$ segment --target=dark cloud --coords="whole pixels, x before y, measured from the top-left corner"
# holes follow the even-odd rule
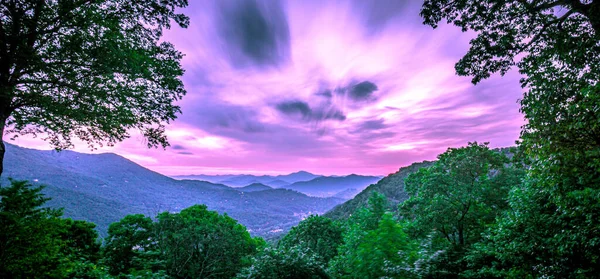
[[[344,113],[337,109],[333,108],[328,108],[330,109],[317,110],[313,112],[313,119],[322,120],[332,119],[333,120],[343,121],[347,118],[344,114]]]
[[[177,154],[186,155],[194,155],[194,153],[185,151],[181,151],[183,152],[177,152]]]
[[[268,150],[276,154],[293,154],[299,156],[319,156],[336,150],[326,151],[328,145],[319,140],[319,134],[310,127],[294,127],[285,122],[281,123],[270,123],[261,121],[256,107],[236,105],[231,103],[219,100],[210,94],[206,94],[202,101],[189,103],[187,109],[178,120],[191,125],[210,134],[243,142],[251,145],[255,151],[262,150]],[[309,120],[313,121],[314,112],[311,108]],[[330,113],[329,117],[336,117],[340,118],[340,114]]]
[[[419,12],[422,1],[385,0],[369,1],[355,0],[353,4],[354,8],[362,19],[367,30],[372,34],[376,34],[388,25],[391,21],[402,18],[402,19],[411,18],[411,22],[416,22],[420,23]]]
[[[350,83],[347,87],[339,87],[334,90],[337,94],[343,95],[347,95],[351,100],[358,102],[371,101],[375,99],[373,93],[379,89],[376,84],[370,81],[365,81],[357,83],[355,82]]]
[[[302,116],[302,118],[308,119],[312,116],[312,111],[308,104],[304,102],[300,101],[285,101],[287,102],[283,102],[276,105],[277,110],[287,115],[298,115]]]
[[[390,126],[384,123],[385,122],[384,119],[378,119],[376,120],[370,120],[363,122],[362,123],[358,125],[357,130],[378,130],[386,128]]]
[[[346,119],[346,117],[343,112],[334,107],[321,106],[314,109],[310,107],[308,103],[301,101],[295,100],[293,101],[287,101],[280,103],[276,105],[276,109],[282,113],[289,116],[300,116],[302,120],[309,121],[335,120],[342,121]]]
[[[373,83],[369,81],[364,81],[357,84],[350,86],[348,92],[350,97],[355,100],[360,101],[365,100],[370,98],[373,93],[374,92],[378,90],[378,87]]]
[[[243,1],[218,1],[221,11],[221,15],[219,23],[220,29],[225,45],[226,51],[230,56],[232,64],[236,67],[241,68],[249,66],[256,66],[261,67],[276,66],[286,62],[289,58],[290,48],[290,33],[286,15],[280,1],[267,1],[245,0]]]
[[[330,98],[334,95],[332,95],[332,91],[328,89],[320,91],[314,94],[317,96],[320,96],[328,98]]]
[[[356,144],[367,144],[375,140],[382,139],[392,138],[397,135],[397,133],[388,129],[393,126],[386,124],[384,119],[380,118],[380,119],[367,120],[359,123],[354,126],[348,133],[353,134],[357,141]]]
[[[185,148],[185,147],[181,145],[176,144],[170,147],[175,150],[185,150],[188,148]]]

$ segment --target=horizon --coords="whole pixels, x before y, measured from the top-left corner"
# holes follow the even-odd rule
[[[517,101],[522,95],[518,71],[512,70],[503,77],[496,75],[476,86],[471,85],[470,78],[455,76],[454,65],[468,49],[473,33],[463,33],[458,28],[444,24],[435,30],[423,25],[418,13],[420,3],[394,3],[385,7],[371,3],[351,2],[320,3],[311,1],[283,3],[266,7],[263,2],[247,2],[240,6],[219,2],[192,2],[184,11],[192,19],[189,28],[166,30],[164,38],[185,54],[182,64],[186,72],[182,78],[188,93],[179,103],[182,113],[166,130],[171,146],[166,149],[147,149],[143,137],[133,131],[130,138],[112,147],[104,146],[90,152],[86,143],[76,141],[74,151],[95,154],[108,152],[118,154],[147,168],[168,176],[190,174],[285,174],[300,170],[327,175],[387,175],[414,162],[433,160],[449,147],[465,146],[470,141],[489,142],[491,148],[513,146],[524,123]],[[29,148],[48,150],[53,148],[39,137],[21,136],[5,142]],[[263,31],[246,28],[247,24],[261,24]],[[311,17],[304,16],[309,11],[319,11]]]

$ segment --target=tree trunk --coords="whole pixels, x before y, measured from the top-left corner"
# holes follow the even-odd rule
[[[0,113],[0,124],[0,178],[2,177],[3,171],[4,161],[4,157],[6,149],[6,147],[3,140],[6,123],[8,117],[4,116],[4,115],[1,110]],[[0,181],[0,187],[2,187],[2,183]]]
[[[4,131],[5,121],[0,119],[0,178],[2,177],[3,169],[3,164],[5,152],[5,145],[3,141]],[[1,186],[1,181],[0,183],[0,188]]]
[[[463,224],[459,224],[458,231],[459,243],[461,247],[463,247],[465,243],[464,234],[464,228]]]

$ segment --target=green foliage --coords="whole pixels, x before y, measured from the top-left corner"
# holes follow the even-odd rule
[[[79,0],[52,1],[1,1],[0,9],[0,139],[5,127],[14,135],[33,134],[43,134],[53,147],[60,149],[68,148],[73,145],[72,138],[76,137],[92,146],[104,143],[111,145],[128,137],[129,129],[137,129],[147,140],[148,146],[167,146],[165,124],[176,118],[180,108],[172,104],[186,94],[180,77],[183,73],[180,63],[182,56],[171,44],[161,40],[163,28],[170,28],[172,23],[186,28],[190,20],[185,16],[174,11],[178,8],[187,6],[187,0],[145,0],[141,1],[115,0],[85,1]],[[5,149],[0,144],[0,163]]]
[[[110,274],[115,275],[149,271],[157,271],[163,269],[159,257],[158,247],[155,241],[154,228],[154,222],[149,218],[139,213],[134,215],[128,215],[118,222],[114,223],[109,226],[108,234],[103,251],[103,264],[107,266]]]
[[[258,248],[267,246],[263,239],[251,237],[244,227],[226,215],[221,215],[214,211],[209,211],[205,205],[196,205],[185,209],[178,213],[165,212],[158,215],[156,222],[141,214],[129,215],[109,227],[109,234],[103,252],[104,257],[102,261],[108,268],[110,274],[126,278],[212,278],[233,278],[242,268],[250,265],[250,259],[256,252]]]
[[[270,248],[266,248],[253,258],[251,266],[245,268],[238,274],[236,278],[241,279],[327,279],[329,277],[325,271],[322,261],[316,254],[311,252],[300,246],[294,246],[285,250]]]
[[[95,278],[93,270],[97,269],[96,262],[99,257],[99,244],[97,240],[97,233],[94,229],[96,225],[82,221],[74,221],[70,219],[61,219],[62,211],[42,207],[47,200],[41,193],[42,187],[33,187],[25,181],[12,181],[9,187],[0,188],[0,278],[65,278],[69,277],[90,278]]]
[[[216,212],[207,210],[206,205],[196,205],[174,214],[166,212],[159,214],[156,231],[156,239],[161,253],[161,257],[165,260],[167,273],[174,278],[189,278],[193,277],[206,278],[212,277],[227,278],[233,277],[244,267],[250,265],[250,257],[255,254],[257,247],[265,242],[253,239],[242,225],[235,220],[226,215],[220,215]]]
[[[522,81],[526,84],[549,81],[555,78],[564,77],[577,72],[584,73],[597,72],[600,62],[598,43],[600,32],[600,10],[598,2],[592,1],[588,4],[584,4],[580,1],[561,0],[557,1],[549,0],[528,1],[512,0],[507,1],[451,0],[425,0],[421,12],[425,24],[435,27],[443,20],[460,27],[463,31],[472,30],[477,32],[477,37],[471,41],[471,47],[465,56],[456,64],[457,74],[472,76],[474,84],[494,73],[506,74],[515,64],[527,77]],[[578,82],[574,84],[562,83],[564,89],[559,91],[546,91],[536,93],[559,95],[560,91],[574,93],[569,87],[580,86]]]
[[[598,276],[600,254],[599,216],[600,178],[600,108],[600,9],[600,1],[519,1],[427,0],[422,11],[426,23],[435,27],[439,21],[445,19],[465,30],[476,30],[479,36],[471,42],[471,49],[456,66],[458,74],[474,76],[473,82],[477,82],[495,72],[505,73],[511,66],[516,65],[524,77],[521,82],[528,89],[521,101],[521,110],[527,119],[521,134],[523,150],[530,160],[530,169],[524,186],[516,188],[510,193],[510,209],[487,234],[484,242],[476,247],[469,259],[471,270],[468,276],[484,278],[493,277],[530,278],[586,278]]]
[[[316,215],[311,215],[289,231],[278,244],[285,251],[297,246],[309,253],[313,253],[321,260],[323,265],[326,265],[333,257],[337,255],[337,248],[342,243],[343,239],[342,235],[343,231],[342,227],[328,218]]]
[[[404,229],[405,224],[397,221],[390,212],[386,212],[388,206],[386,197],[378,193],[373,193],[368,202],[368,207],[360,209],[348,221],[348,227],[344,235],[344,244],[338,248],[338,255],[329,264],[328,273],[335,278],[412,278],[413,264],[417,257],[418,244],[408,237]]]
[[[352,199],[340,204],[323,215],[334,220],[343,220],[347,219],[361,208],[367,206],[369,199],[374,192],[382,194],[387,198],[390,211],[391,210],[396,210],[398,204],[409,198],[407,194],[404,190],[404,179],[410,174],[415,172],[421,168],[430,166],[433,162],[425,161],[418,163],[414,163],[409,166],[400,168],[398,171],[387,176],[380,180],[375,184],[369,186],[358,194]]]
[[[56,225],[57,218],[62,214],[58,211],[40,207],[48,200],[40,194],[42,187],[33,188],[25,181],[11,181],[11,185],[0,189],[1,202],[0,207],[0,278],[12,278],[41,277],[51,272],[59,263],[57,256],[60,250],[60,244],[53,229]]]
[[[582,190],[569,191],[562,200],[556,201],[557,192],[550,193],[547,186],[530,178],[525,187],[514,189],[510,194],[511,208],[488,233],[482,243],[475,246],[468,259],[472,270],[467,274],[473,278],[524,278],[528,276],[535,278],[546,276],[550,278],[594,278],[597,274],[597,267],[600,260],[598,253],[600,239],[597,233],[600,228],[597,221],[600,216],[600,191],[589,187]]]
[[[452,148],[438,156],[438,160],[431,167],[422,169],[406,178],[406,190],[411,197],[401,205],[401,214],[413,223],[413,227],[419,235],[424,236],[434,231],[441,237],[456,246],[466,246],[478,241],[486,225],[494,222],[496,215],[508,206],[506,198],[511,187],[520,183],[518,176],[514,175],[511,167],[504,167],[510,160],[503,154],[490,150],[486,144],[478,144],[474,142],[465,147],[459,148]]]
[[[236,278],[274,279],[329,278],[324,268],[329,260],[337,254],[337,247],[342,243],[342,234],[343,230],[339,224],[332,221],[331,219],[316,215],[311,215],[294,227],[278,243],[278,248],[268,247],[264,249],[252,259],[252,265],[243,269]]]
[[[356,278],[413,278],[412,273],[413,265],[417,257],[417,245],[415,241],[410,239],[406,233],[404,228],[405,224],[399,222],[389,213],[385,213],[379,223],[377,229],[370,231],[364,236],[363,240],[358,246],[354,260]]]
[[[101,244],[98,238],[98,234],[95,228],[95,224],[85,221],[66,219],[60,219],[57,229],[57,238],[60,240],[61,246],[59,253],[60,265],[59,269],[63,270],[61,274],[56,274],[58,278],[70,277],[71,278],[102,278],[106,273],[102,267],[98,263],[101,256],[100,251]]]
[[[474,142],[463,148],[451,148],[438,156],[438,160],[431,167],[422,169],[406,178],[406,191],[412,196],[400,206],[401,215],[410,222],[411,235],[423,240],[424,248],[420,253],[419,274],[425,277],[455,277],[466,268],[464,256],[470,246],[480,241],[482,232],[495,222],[497,216],[508,208],[507,195],[511,188],[520,185],[524,171],[516,164],[509,165],[509,159],[504,153],[488,149],[488,145]]]

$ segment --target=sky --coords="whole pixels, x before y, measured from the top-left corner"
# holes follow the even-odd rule
[[[188,94],[178,104],[183,112],[166,130],[171,146],[166,149],[148,149],[142,137],[133,130],[130,138],[114,146],[90,151],[85,143],[76,144],[75,151],[91,153],[113,152],[151,169],[167,175],[244,173],[255,174],[278,174],[304,170],[320,174],[359,174],[386,175],[414,162],[433,159],[449,147],[461,147],[472,141],[489,142],[492,147],[513,146],[524,121],[517,102],[522,95],[517,71],[509,72],[505,77],[493,76],[474,87],[468,77],[455,76],[454,64],[467,52],[473,33],[462,33],[459,28],[443,24],[436,29],[423,25],[419,13],[420,1],[324,1],[300,0],[287,2],[238,0],[234,1],[193,1],[182,11],[190,17],[191,23],[187,29],[173,28],[165,32],[164,38],[185,54],[182,63],[185,73],[182,78]],[[29,137],[21,137],[8,143],[40,149],[51,149],[48,143]]]

